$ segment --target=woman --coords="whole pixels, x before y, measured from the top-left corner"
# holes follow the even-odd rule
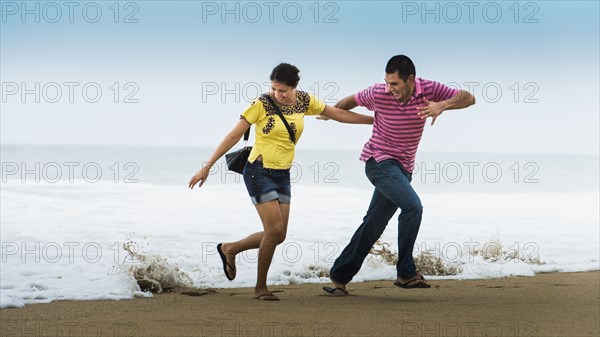
[[[275,109],[266,97],[262,96],[253,101],[251,105],[241,116],[240,120],[220,144],[205,164],[189,181],[189,187],[193,188],[198,182],[200,188],[208,177],[212,165],[235,145],[250,126],[255,123],[256,139],[243,173],[244,181],[249,194],[263,225],[263,231],[257,232],[236,242],[218,244],[217,249],[222,260],[226,277],[231,281],[236,277],[235,256],[245,250],[258,248],[257,282],[255,288],[255,298],[261,300],[276,301],[280,299],[267,288],[267,275],[276,246],[284,241],[287,231],[291,200],[290,169],[294,157],[295,145],[290,134]],[[295,136],[296,142],[301,136],[304,125],[304,115],[320,115],[340,122],[359,124],[373,124],[373,117],[359,114],[326,105],[308,93],[296,90],[299,80],[299,69],[290,64],[282,63],[275,67],[270,76],[271,86],[269,95],[282,112]]]

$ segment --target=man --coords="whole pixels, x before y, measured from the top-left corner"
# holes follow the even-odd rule
[[[415,67],[411,59],[403,55],[396,55],[388,61],[385,71],[385,84],[377,84],[339,101],[335,107],[348,110],[361,106],[375,112],[372,136],[364,146],[360,159],[366,163],[365,171],[368,178],[375,187],[371,202],[362,223],[336,261],[330,271],[330,278],[335,287],[323,287],[324,290],[334,295],[347,295],[346,286],[359,271],[364,260],[374,244],[382,234],[387,224],[399,207],[401,211],[398,220],[398,249],[397,278],[394,284],[403,288],[431,288],[423,276],[416,271],[412,253],[421,222],[423,208],[420,199],[410,184],[417,150],[427,118],[432,118],[431,126],[445,110],[465,108],[475,103],[475,98],[468,92],[451,88],[437,82],[416,77]]]

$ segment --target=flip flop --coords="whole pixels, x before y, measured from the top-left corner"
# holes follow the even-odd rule
[[[330,287],[322,287],[323,290],[330,294],[334,296],[346,296],[349,294],[348,291],[338,287],[334,288]]]
[[[431,288],[431,285],[428,284],[422,274],[418,273],[411,279],[403,283],[399,281],[395,281],[394,284],[395,285],[402,288],[406,289],[425,288]]]
[[[230,265],[231,264],[227,263],[226,257],[221,248],[222,247],[222,243],[219,243],[217,246],[217,250],[219,254],[223,264],[223,269],[224,273],[228,280],[232,281],[235,277],[231,277],[228,272],[227,269],[228,266],[231,270],[235,270],[235,267]]]
[[[268,293],[266,294],[262,294],[255,297],[255,299],[266,301],[279,301],[280,299],[272,293]]]

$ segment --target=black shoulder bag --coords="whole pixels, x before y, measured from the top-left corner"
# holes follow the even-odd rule
[[[246,162],[253,147],[245,145],[242,149],[232,152],[226,154],[225,156],[226,162],[228,169],[237,173],[242,174]],[[251,127],[250,126],[245,133],[243,138],[246,145],[249,137]]]
[[[232,152],[226,154],[225,157],[227,166],[229,170],[242,174],[245,165],[253,146],[249,146],[245,145],[242,149]],[[287,122],[278,106],[274,102],[270,96],[266,94],[262,95],[267,99],[274,108],[276,112],[283,122],[288,132],[293,143],[295,143],[295,134]],[[250,131],[251,127],[245,132],[243,139],[246,145],[249,138]]]

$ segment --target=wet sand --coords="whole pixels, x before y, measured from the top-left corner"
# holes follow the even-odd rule
[[[332,297],[321,290],[322,284],[305,284],[270,287],[282,299],[278,302],[267,302],[252,299],[253,289],[246,288],[199,291],[190,294],[162,293],[150,298],[119,301],[59,301],[47,304],[28,305],[23,308],[9,308],[0,310],[1,336],[258,336],[417,336],[421,337],[464,336],[600,336],[600,272],[539,274],[533,277],[515,277],[499,279],[430,281],[432,289],[402,289],[394,286],[391,281],[380,281],[348,284],[350,296]]]

